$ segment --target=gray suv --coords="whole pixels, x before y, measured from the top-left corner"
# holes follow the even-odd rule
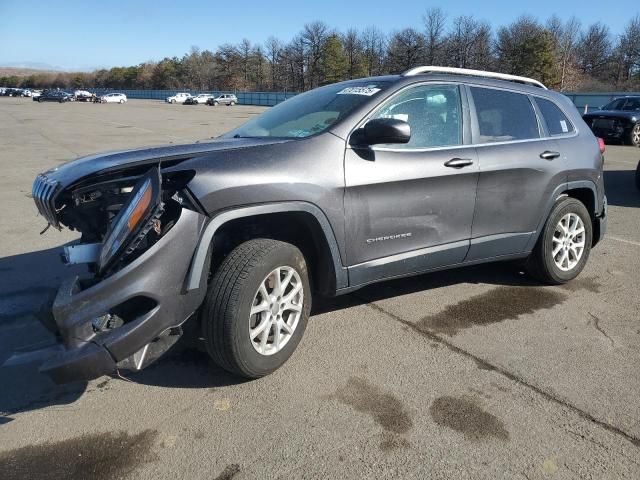
[[[87,263],[90,274],[65,280],[54,302],[52,327],[64,344],[64,351],[46,360],[40,369],[58,382],[93,378],[122,369],[140,370],[164,353],[186,331],[193,329],[215,361],[226,370],[253,379],[273,372],[290,357],[304,334],[313,295],[340,295],[382,280],[479,263],[520,259],[539,281],[557,285],[573,279],[583,270],[591,249],[605,234],[607,207],[603,183],[603,155],[599,143],[566,96],[550,91],[536,80],[486,72],[422,67],[397,75],[356,80],[325,86],[292,98],[217,139],[208,142],[131,150],[90,156],[47,171],[36,178],[32,193],[39,211],[52,226],[80,231],[81,241],[64,249],[66,263]]]

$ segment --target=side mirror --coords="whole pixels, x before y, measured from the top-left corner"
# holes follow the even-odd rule
[[[409,142],[411,137],[411,132],[410,125],[406,122],[402,120],[391,118],[377,118],[367,122],[364,127],[355,132],[352,136],[352,142],[361,145],[392,144],[405,144]]]

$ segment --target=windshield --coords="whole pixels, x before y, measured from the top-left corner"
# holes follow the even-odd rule
[[[272,108],[264,113],[225,135],[225,137],[269,137],[302,138],[323,132],[374,96],[378,96],[388,86],[388,82],[363,81],[329,85],[296,96]]]

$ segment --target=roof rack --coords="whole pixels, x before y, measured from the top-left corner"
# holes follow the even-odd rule
[[[403,73],[402,76],[412,76],[425,73],[434,73],[453,74],[473,76],[511,81],[531,85],[545,89],[548,89],[545,85],[535,79],[507,74],[477,70],[436,66],[420,66],[408,70]]]

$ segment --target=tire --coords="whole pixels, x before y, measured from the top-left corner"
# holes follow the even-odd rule
[[[175,98],[174,100],[173,98],[171,101],[172,104],[175,104],[176,102]]]
[[[590,253],[592,242],[592,222],[591,217],[584,204],[575,198],[563,197],[556,202],[550,214],[531,255],[527,260],[525,268],[530,275],[544,283],[555,285],[563,284],[578,276],[586,264]],[[580,219],[584,228],[583,234],[573,234],[573,240],[565,239],[560,222],[565,221],[564,225],[571,230],[571,226],[577,224],[576,217]],[[575,244],[583,244],[583,248],[576,261],[575,253],[580,248],[570,249]],[[566,262],[562,262],[562,267],[557,263],[567,255]],[[560,249],[554,259],[553,252],[555,247]],[[573,224],[570,218],[574,219]]]
[[[232,100],[229,104],[229,106],[234,106],[235,104],[234,100],[233,102]]]
[[[255,379],[271,373],[284,364],[293,353],[304,334],[311,306],[311,295],[306,264],[303,254],[294,246],[284,242],[268,239],[256,239],[245,242],[233,250],[223,261],[215,273],[200,311],[201,327],[207,350],[215,363],[227,371],[246,378]],[[267,322],[274,316],[267,306],[264,312],[249,315],[254,303],[266,303],[259,289],[264,284],[270,300],[276,289],[269,291],[269,282],[276,280],[272,273],[280,268],[281,277],[294,270],[296,274],[284,290],[290,295],[294,284],[300,289],[295,295],[301,303],[299,313],[289,310],[284,321],[284,310],[278,310],[278,303],[282,301],[282,294],[272,307],[282,314],[282,321],[292,323],[293,333],[286,333],[284,327],[278,326],[278,331],[282,334],[281,349],[276,348],[275,337],[276,327]],[[252,341],[249,328],[257,328],[264,323],[268,325],[266,341],[261,343],[264,335],[258,333]],[[272,350],[258,352],[262,348]]]
[[[629,132],[628,137],[628,143],[633,146],[638,147],[640,147],[640,123],[638,123],[633,126]]]
[[[42,98],[38,98],[38,103],[42,103],[43,101],[43,99]]]
[[[213,102],[213,106],[218,106],[219,104],[219,102],[215,101]]]
[[[635,182],[636,186],[640,191],[640,160],[639,162],[636,169],[635,176]]]
[[[122,98],[119,102],[120,104],[124,104],[125,102]]]

